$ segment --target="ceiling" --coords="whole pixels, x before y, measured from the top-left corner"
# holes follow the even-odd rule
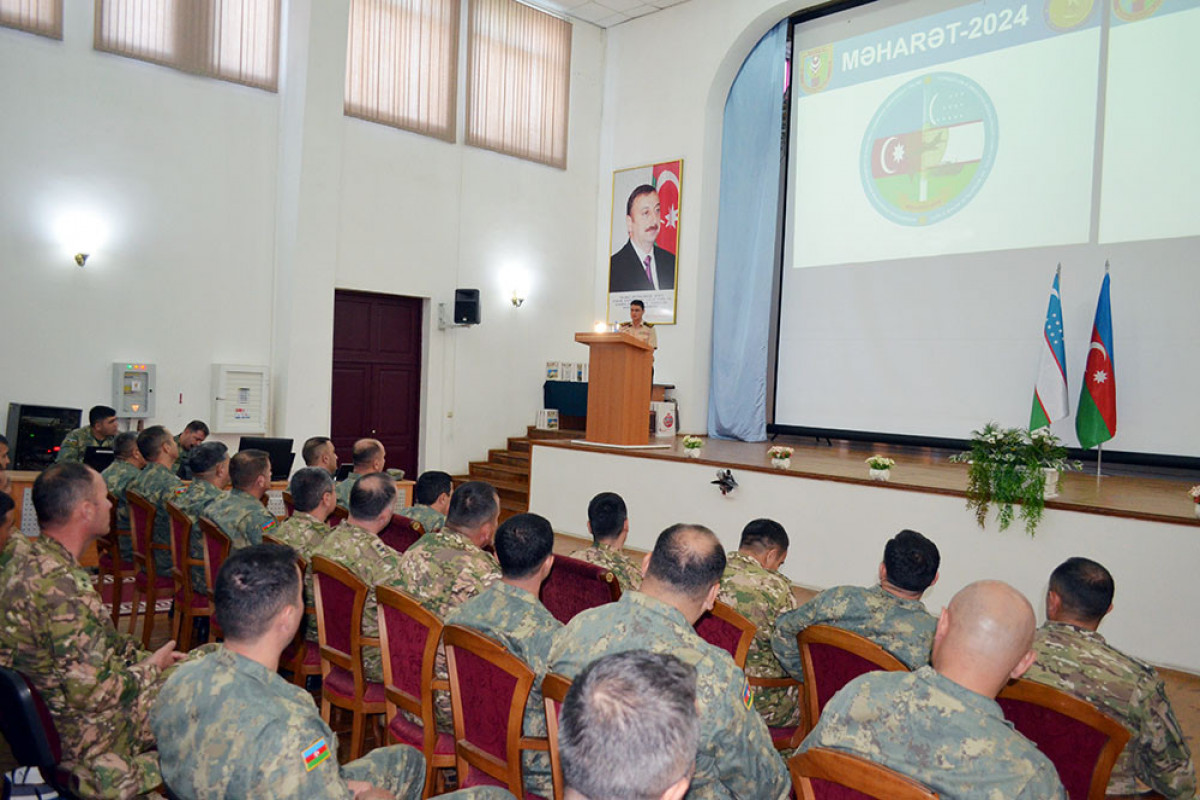
[[[641,17],[659,10],[685,2],[687,0],[534,0],[530,3],[573,19],[591,23],[604,28],[608,28],[634,18]]]

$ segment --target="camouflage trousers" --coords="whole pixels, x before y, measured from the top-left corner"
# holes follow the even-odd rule
[[[794,686],[783,688],[759,688],[755,690],[754,707],[769,727],[793,727],[800,723],[799,687]]]
[[[148,793],[162,782],[157,752],[153,750],[154,738],[149,723],[149,715],[158,693],[161,681],[153,687],[143,690],[133,705],[121,715],[83,727],[81,743],[71,749],[80,755],[77,759],[63,761],[63,767],[70,771],[78,787],[78,794],[83,797],[125,799]]]
[[[425,759],[420,751],[406,745],[395,745],[375,749],[363,757],[341,767],[342,777],[348,781],[363,781],[390,792],[399,800],[421,797],[425,781]]]

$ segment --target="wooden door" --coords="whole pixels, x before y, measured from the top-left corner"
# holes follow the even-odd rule
[[[354,441],[363,437],[379,438],[387,452],[387,467],[404,469],[407,478],[416,479],[420,423],[420,392],[422,337],[422,299],[339,290],[335,294],[332,382],[332,411],[331,434],[341,462],[349,462]]]

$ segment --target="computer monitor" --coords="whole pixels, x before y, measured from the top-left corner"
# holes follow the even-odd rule
[[[288,479],[295,456],[292,450],[294,440],[290,438],[281,438],[242,436],[239,443],[239,452],[252,449],[262,450],[268,453],[271,465],[271,481],[284,481]]]
[[[115,459],[115,451],[111,448],[88,446],[83,456],[83,463],[99,472],[103,472]]]

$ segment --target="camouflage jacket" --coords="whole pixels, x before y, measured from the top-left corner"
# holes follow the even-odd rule
[[[815,625],[828,625],[859,634],[875,642],[910,668],[915,669],[928,663],[938,618],[928,614],[922,601],[899,598],[876,585],[871,587],[842,586],[823,591],[798,608],[779,617],[772,640],[772,649],[787,673],[798,680],[803,680],[797,636],[805,628]]]
[[[752,707],[752,695],[745,676],[725,651],[702,640],[679,610],[659,600],[636,591],[623,595],[617,603],[609,603],[580,613],[556,635],[550,653],[550,670],[574,679],[591,661],[606,655],[636,649],[672,654],[697,670],[697,699],[701,720],[701,738],[689,798],[738,798],[742,800],[770,800],[787,796],[792,786],[783,760],[774,748],[766,725]]]
[[[232,549],[261,544],[263,533],[271,533],[278,524],[277,520],[258,499],[244,491],[235,488],[224,496],[212,502],[203,514],[232,539]]]
[[[756,625],[757,630],[746,660],[746,674],[755,677],[782,677],[786,674],[776,658],[772,649],[771,642],[776,620],[785,612],[796,609],[798,605],[789,581],[777,572],[765,569],[754,557],[735,551],[728,554],[726,569],[722,578],[719,600],[729,605]],[[799,721],[798,691],[795,687],[783,689],[760,689],[755,696],[755,707],[770,727],[795,726]]]
[[[1054,765],[1030,741],[1012,729],[995,700],[970,691],[924,665],[915,672],[872,672],[854,679],[835,695],[824,708],[817,724],[798,749],[798,753],[819,745],[857,754],[900,772],[935,790],[940,797],[958,800],[1067,800]]]
[[[202,534],[197,523],[198,518],[205,515],[206,509],[215,501],[225,495],[225,491],[218,488],[207,481],[195,480],[185,487],[180,486],[171,502],[187,515],[192,522],[192,526],[189,536],[189,558],[203,561],[204,556]],[[203,566],[192,566],[191,571],[192,586],[194,591],[207,594],[208,590],[205,573]]]
[[[177,448],[177,459],[172,463],[171,471],[186,481],[194,478],[190,466],[190,460],[195,447],[189,450],[184,448],[180,441],[182,433],[173,437]]]
[[[511,586],[501,581],[494,584],[452,611],[445,621],[477,630],[501,642],[507,650],[525,662],[535,672],[535,682],[527,700],[523,721],[523,735],[534,737],[547,737],[545,711],[540,687],[547,670],[549,652],[554,636],[563,626],[542,604],[537,597],[522,589]],[[549,797],[553,794],[552,777],[548,752],[525,751],[522,756],[525,791]]]
[[[326,523],[318,521],[309,513],[296,511],[293,515],[278,525],[271,533],[273,537],[296,550],[307,562],[311,560],[311,555],[332,530]],[[311,569],[306,569],[304,595],[306,607],[314,607],[315,603],[313,594]],[[313,641],[317,641],[317,632],[314,624],[310,624],[306,634]]]
[[[642,580],[640,565],[632,558],[620,550],[603,543],[597,543],[587,548],[575,551],[569,556],[601,567],[611,571],[617,579],[623,593],[640,589]]]
[[[139,474],[140,470],[128,461],[114,460],[101,474],[109,491],[117,498],[117,526],[119,530],[129,530],[128,507],[125,492],[129,485]]]
[[[350,493],[357,480],[363,476],[359,473],[352,472],[342,481],[337,483],[335,487],[335,493],[338,505],[348,509]]]
[[[478,547],[466,536],[448,528],[425,534],[406,551],[401,558],[402,588],[414,596],[425,608],[443,619],[455,608],[499,580],[501,576],[498,563],[495,558]]]
[[[413,506],[403,507],[396,513],[420,524],[425,532],[435,532],[444,527],[446,519],[445,515],[426,505],[417,504]]]
[[[116,436],[110,436],[103,439],[97,439],[94,435],[90,426],[85,426],[76,429],[67,434],[62,442],[55,463],[69,462],[82,463],[87,447],[93,447],[112,448]]]
[[[1171,800],[1196,797],[1197,781],[1193,758],[1167,696],[1164,684],[1150,665],[1128,656],[1109,645],[1099,633],[1063,623],[1047,622],[1038,632],[1034,646],[1038,659],[1023,677],[1053,686],[1091,704],[1130,730],[1131,737],[1113,768],[1107,790],[1109,794],[1134,794],[1145,791],[1138,780]]]
[[[170,519],[165,504],[176,497],[175,490],[183,485],[181,480],[162,465],[152,462],[147,464],[129,484],[126,489],[138,492],[148,501],[154,504],[157,510],[155,516],[152,534],[152,542],[170,546]],[[155,568],[158,576],[169,576],[172,565],[171,554],[169,550],[155,550]]]
[[[88,573],[59,542],[46,536],[26,540],[18,535],[0,555],[0,662],[24,673],[38,689],[53,718],[62,744],[62,765],[79,779],[82,796],[128,797],[148,791],[161,781],[147,719],[160,685],[160,669],[144,660],[148,655],[133,638],[117,632]]]
[[[362,627],[363,636],[374,638],[379,636],[375,590],[376,585],[397,586],[402,589],[400,554],[382,542],[377,535],[344,521],[330,532],[312,552],[312,556],[323,556],[346,568],[369,587],[363,612]],[[381,654],[378,647],[368,646],[363,649],[364,668],[367,679],[378,682],[383,678]],[[311,559],[306,581],[311,584]]]
[[[203,800],[226,798],[353,798],[347,780],[368,780],[401,798],[419,797],[424,781],[424,760],[419,751],[405,746],[384,747],[373,751],[368,757],[339,768],[336,736],[322,719],[310,695],[257,662],[222,647],[179,667],[166,682],[152,716],[165,781],[181,796]]]

